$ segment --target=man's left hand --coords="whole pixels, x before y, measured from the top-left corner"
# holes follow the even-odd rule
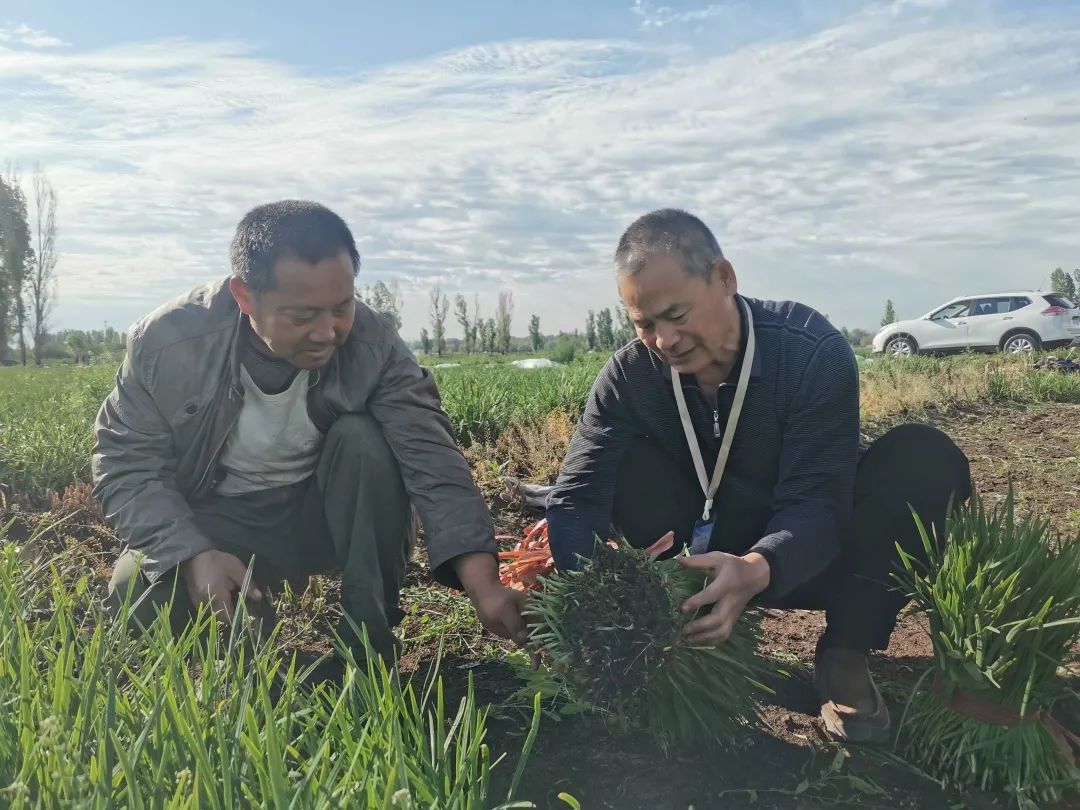
[[[729,638],[740,615],[748,602],[768,586],[770,579],[769,564],[765,557],[755,551],[740,557],[718,551],[677,559],[685,567],[709,572],[709,583],[703,590],[687,599],[682,606],[682,611],[690,613],[712,603],[712,608],[709,614],[685,624],[683,631],[689,642],[699,646],[717,645]]]

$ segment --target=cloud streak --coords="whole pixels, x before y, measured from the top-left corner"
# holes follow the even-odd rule
[[[7,43],[24,46],[31,48],[55,48],[66,47],[70,44],[58,38],[47,35],[44,31],[35,30],[23,24],[13,28],[0,27],[0,43]]]
[[[749,294],[802,299],[850,326],[873,323],[886,296],[911,316],[954,294],[1038,284],[1053,266],[1080,259],[1080,126],[1076,24],[1038,25],[952,15],[950,9],[904,4],[867,10],[809,36],[754,44],[723,54],[650,40],[515,41],[479,46],[348,76],[313,75],[259,56],[241,42],[150,42],[93,51],[30,48],[0,41],[0,106],[16,113],[0,117],[1,158],[46,165],[61,195],[61,322],[75,326],[84,312],[115,312],[116,324],[190,284],[225,273],[231,230],[247,208],[272,198],[300,195],[324,201],[345,215],[359,238],[366,279],[398,279],[406,292],[406,334],[419,333],[431,283],[491,301],[500,286],[513,287],[520,321],[537,312],[546,331],[582,325],[585,310],[615,302],[609,259],[620,231],[636,214],[665,204],[698,212],[714,228]]]
[[[631,10],[633,14],[641,18],[641,29],[659,29],[671,26],[703,22],[719,15],[724,9],[723,5],[716,3],[681,11],[677,11],[666,5],[658,6],[648,0],[635,0]]]

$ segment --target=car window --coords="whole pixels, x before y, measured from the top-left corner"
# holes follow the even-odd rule
[[[957,302],[947,305],[933,314],[931,318],[933,320],[961,317],[968,314],[969,307],[971,302],[966,300]]]
[[[1012,301],[1010,297],[996,297],[992,298],[982,298],[976,300],[973,308],[972,315],[994,315],[1003,314],[1009,312]]]
[[[1073,309],[1076,305],[1068,298],[1060,294],[1053,293],[1051,294],[1044,294],[1043,297],[1051,306],[1058,306],[1067,309]]]
[[[1029,297],[1016,297],[1012,299],[1010,311],[1016,311],[1028,306],[1032,303]]]

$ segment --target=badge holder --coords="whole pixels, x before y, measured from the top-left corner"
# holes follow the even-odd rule
[[[699,519],[695,522],[692,533],[691,540],[691,555],[696,555],[708,552],[710,547],[711,537],[715,523],[714,515],[707,520]]]

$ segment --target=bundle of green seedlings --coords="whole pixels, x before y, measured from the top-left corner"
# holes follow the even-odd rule
[[[746,736],[736,733],[757,718],[757,694],[768,689],[762,682],[767,673],[757,654],[757,628],[752,616],[743,615],[730,638],[718,646],[694,646],[685,639],[682,629],[694,616],[682,613],[681,603],[706,585],[704,573],[682,566],[676,559],[658,560],[645,551],[598,542],[593,556],[579,571],[561,572],[542,580],[542,588],[532,596],[528,613],[532,640],[539,645],[550,664],[550,673],[573,704],[600,713],[619,729],[642,728],[662,745],[690,742],[728,748]]]
[[[956,511],[946,527],[947,542],[941,544],[918,523],[930,562],[927,569],[901,551],[904,570],[900,578],[928,617],[936,662],[912,693],[901,722],[898,746],[947,784],[1009,791],[1022,803],[1059,800],[1068,790],[1080,787],[1079,740],[1049,714],[1052,704],[1066,692],[1056,674],[1080,635],[1080,538],[1065,540],[1051,535],[1045,522],[1033,518],[1017,519],[1012,492],[997,508],[988,508],[977,495]]]

